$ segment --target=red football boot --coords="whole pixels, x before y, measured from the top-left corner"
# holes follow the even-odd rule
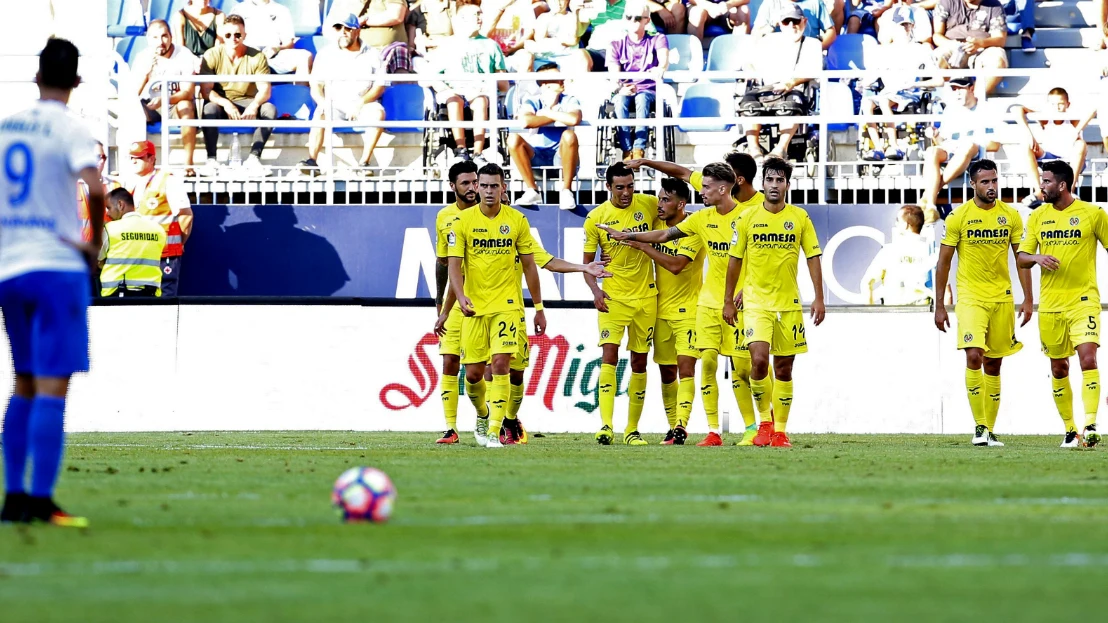
[[[782,431],[780,432],[774,432],[772,436],[772,441],[770,445],[774,447],[791,448],[792,446],[786,433]]]
[[[454,429],[449,429],[443,433],[442,437],[436,440],[435,444],[457,444],[459,441],[459,437]]]
[[[767,421],[759,423],[758,431],[753,441],[754,446],[761,447],[765,447],[771,445],[774,431],[774,425],[772,421]]]
[[[710,432],[702,441],[696,444],[699,447],[720,446],[724,445],[721,437],[718,433]]]

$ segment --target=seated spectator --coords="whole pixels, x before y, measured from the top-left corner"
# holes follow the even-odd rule
[[[943,100],[945,106],[935,145],[928,148],[924,155],[924,178],[925,192],[922,204],[929,223],[938,218],[937,205],[938,194],[942,188],[963,174],[972,161],[982,156],[982,149],[995,152],[1000,148],[989,124],[987,112],[981,109],[982,105],[974,93],[974,78],[955,78],[949,82]]]
[[[513,72],[531,72],[533,65],[533,54],[526,49],[527,41],[533,41],[535,33],[535,16],[530,0],[482,0],[483,34],[498,44],[506,60],[506,67]]]
[[[652,22],[656,28],[665,34],[684,34],[687,16],[685,0],[646,0],[650,9]],[[750,0],[728,0],[745,4]],[[749,17],[745,23],[749,26]]]
[[[360,22],[362,26],[362,41],[380,52],[390,45],[397,43],[408,44],[408,35],[404,24],[408,14],[408,5],[406,0],[365,0],[361,9],[358,13]]]
[[[693,35],[703,41],[705,29],[709,24],[715,24],[735,33],[744,34],[749,33],[751,21],[749,11],[750,0],[688,0],[689,4],[688,13],[688,34]]]
[[[1004,11],[998,0],[941,0],[933,13],[933,37],[936,47],[937,62],[941,69],[965,69],[1008,68],[1008,63],[1004,48],[1007,32]],[[976,85],[976,99],[983,99],[994,91],[1003,78],[999,76],[983,77]]]
[[[758,73],[761,80],[752,82],[740,103],[740,111],[751,116],[771,115],[804,114],[811,110],[811,83],[823,67],[822,50],[818,39],[805,36],[807,21],[799,3],[785,2],[781,7],[782,12],[777,21],[782,31],[766,35],[757,55],[749,59],[747,69]],[[779,132],[780,139],[776,147],[771,146],[770,156],[787,159],[788,147],[799,127],[795,125],[782,125]],[[761,124],[753,124],[744,127],[748,153],[756,158],[765,157],[759,141]]]
[[[320,51],[312,72],[311,93],[316,105],[314,119],[327,119],[327,113],[333,109],[336,120],[353,121],[384,121],[385,112],[379,100],[385,88],[382,83],[374,81],[374,76],[382,74],[381,60],[376,50],[360,39],[361,28],[357,16],[350,14],[340,18],[332,17],[333,26],[338,35],[337,41]],[[298,164],[308,174],[318,173],[317,157],[322,149],[325,131],[321,128],[311,128],[308,142],[308,158]],[[359,166],[366,176],[372,175],[369,166],[371,157],[382,132],[381,127],[366,127],[364,137],[364,144]],[[356,78],[356,80],[341,80],[341,78]]]
[[[451,23],[453,8],[450,0],[421,0],[411,8],[409,15],[417,13],[415,30],[409,29],[409,47],[417,54],[424,56],[453,34]]]
[[[198,59],[184,47],[173,43],[168,24],[163,20],[153,20],[147,31],[148,47],[137,54],[132,70],[139,79],[138,93],[147,124],[160,123],[163,104],[163,83],[159,79],[164,76],[192,75],[196,73]],[[168,82],[170,116],[179,119],[195,119],[197,115],[194,100],[194,84],[190,82]],[[181,127],[181,139],[186,151],[186,176],[196,176],[193,167],[197,133],[197,127]]]
[[[882,3],[875,0],[851,0],[845,26],[846,34],[865,34],[876,35],[876,20],[888,9],[888,4]]]
[[[270,68],[275,74],[290,74],[307,75],[311,70],[312,56],[310,51],[293,48],[296,40],[292,16],[288,8],[271,0],[243,0],[231,10],[231,14],[243,17],[249,37],[246,45],[261,50],[265,55]]]
[[[1019,34],[1021,38],[1021,48],[1026,53],[1032,53],[1036,51],[1034,39],[1035,23],[1034,9],[1037,0],[1003,0],[1003,7],[1006,18],[1007,34]]]
[[[1024,141],[1029,167],[1035,181],[1034,193],[1029,197],[1027,203],[1042,202],[1039,163],[1051,160],[1062,160],[1067,162],[1075,172],[1075,180],[1079,181],[1083,169],[1087,149],[1087,145],[1082,136],[1084,124],[1078,120],[1028,122],[1027,113],[1038,111],[1018,104],[1015,108],[1019,114],[1018,123],[1025,132]],[[1047,97],[1048,104],[1047,111],[1059,114],[1067,113],[1071,107],[1068,92],[1064,89],[1059,87],[1051,90]]]
[[[539,16],[536,21],[534,39],[526,42],[525,48],[533,54],[536,63],[554,63],[564,71],[571,73],[589,72],[591,62],[588,52],[579,47],[580,17],[580,0],[553,0],[554,9]],[[571,8],[571,4],[576,4],[576,8]]]
[[[212,83],[201,84],[202,97],[207,101],[203,109],[204,119],[254,120],[260,118],[267,120],[276,120],[277,112],[275,106],[268,102],[272,89],[269,82],[246,82]],[[236,14],[226,17],[223,33],[224,43],[211,49],[202,57],[199,75],[238,75],[249,76],[270,74],[266,56],[259,50],[244,45],[246,33],[244,19]],[[268,175],[268,171],[261,165],[260,158],[273,127],[255,128],[249,157],[244,164],[245,171],[251,175]],[[219,167],[216,158],[220,129],[216,127],[204,127],[203,132],[207,157],[206,167],[210,176]]]
[[[925,221],[924,211],[917,205],[905,205],[898,213],[892,240],[881,248],[862,278],[862,286],[869,294],[869,304],[894,305],[928,305],[932,302],[933,294],[930,284],[937,259],[933,245],[921,234]]]
[[[651,118],[655,105],[657,86],[662,72],[668,63],[668,44],[665,36],[660,34],[648,35],[645,31],[650,19],[649,9],[642,0],[629,0],[626,5],[624,19],[628,23],[626,35],[612,42],[606,56],[606,67],[609,72],[651,72],[654,77],[643,79],[620,79],[613,93],[616,117],[622,119],[631,118],[632,108],[636,119]],[[644,158],[651,128],[645,125],[633,127],[617,126],[616,139],[621,149],[623,160]]]
[[[516,202],[520,205],[529,206],[542,202],[542,196],[535,179],[533,167],[553,167],[557,156],[561,161],[563,186],[559,194],[559,208],[570,211],[576,207],[576,199],[572,187],[580,160],[577,136],[573,128],[581,122],[582,115],[580,104],[575,98],[564,94],[564,82],[560,79],[543,79],[538,80],[540,92],[525,98],[518,107],[517,116],[524,124],[528,131],[510,134],[508,148],[527,188],[523,196]],[[558,66],[551,64],[538,68],[539,72],[558,71]]]
[[[500,48],[495,42],[480,34],[481,20],[481,7],[474,5],[466,5],[457,10],[453,24],[454,36],[440,56],[444,73],[489,74],[506,72],[505,60]],[[489,117],[490,95],[493,91],[485,81],[468,81],[446,82],[436,88],[438,101],[446,104],[449,121],[463,121],[465,106],[470,107],[473,121],[487,121]],[[485,146],[486,128],[479,127],[473,131],[474,143],[472,153],[466,146],[465,129],[456,127],[452,130],[456,145],[454,157],[466,160],[473,158],[481,167],[487,162],[483,155]],[[507,90],[507,84],[499,84],[499,90]]]
[[[781,30],[779,18],[787,11],[791,12],[790,5],[799,7],[805,19],[804,37],[820,39],[824,50],[828,49],[837,37],[841,23],[837,28],[833,14],[834,8],[843,0],[836,0],[836,4],[829,8],[826,0],[765,0],[759,8],[751,29],[751,34],[762,37]]]
[[[203,56],[206,52],[222,42],[220,35],[225,18],[224,12],[209,5],[211,0],[189,0],[186,5],[172,16],[170,24],[173,35],[173,42],[187,49],[198,58]]]
[[[883,44],[904,42],[902,31],[907,28],[909,33],[909,41],[913,43],[926,44],[929,49],[933,47],[933,35],[932,18],[928,11],[918,3],[911,0],[887,0],[882,12],[876,14],[876,26],[878,42]]]

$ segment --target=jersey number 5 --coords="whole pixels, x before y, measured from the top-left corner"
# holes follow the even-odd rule
[[[18,207],[25,203],[30,195],[34,166],[30,150],[26,143],[18,142],[10,145],[4,155],[4,174],[13,191],[8,195],[8,200],[11,207]]]

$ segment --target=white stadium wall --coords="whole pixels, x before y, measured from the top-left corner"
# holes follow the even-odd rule
[[[332,430],[382,430],[437,431],[443,428],[438,386],[440,362],[431,328],[435,315],[430,307],[286,306],[99,306],[91,309],[92,372],[74,379],[67,421],[69,431]],[[972,427],[963,385],[964,358],[955,349],[955,333],[938,334],[929,312],[831,312],[821,327],[808,327],[810,353],[797,358],[795,400],[789,430],[798,433],[971,433]],[[599,365],[594,310],[550,309],[545,345],[535,341],[522,416],[530,430],[548,432],[592,432],[598,425],[595,388]],[[1035,321],[1017,332],[1025,350],[1004,362],[1004,389],[998,433],[1053,434],[1062,430],[1050,395],[1047,360],[1039,352]],[[640,430],[656,434],[666,430],[655,366],[651,365],[647,405]],[[722,382],[720,408],[729,414],[732,430],[742,427],[727,382]],[[472,429],[474,415],[467,399],[460,400],[460,428]],[[699,399],[693,410],[691,432],[703,432],[706,426]],[[627,398],[621,394],[616,403],[616,426],[623,429]],[[5,365],[0,377],[12,374]]]

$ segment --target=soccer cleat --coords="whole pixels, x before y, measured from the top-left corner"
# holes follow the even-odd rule
[[[610,426],[604,425],[600,431],[596,434],[595,439],[599,445],[611,445],[614,437],[613,432]]]
[[[1061,445],[1059,446],[1062,448],[1080,448],[1081,440],[1080,436],[1076,430],[1072,430],[1067,432]]]
[[[766,447],[771,445],[774,428],[772,421],[764,421],[759,424],[756,435],[753,440],[753,445],[759,447]]]
[[[486,448],[503,448],[504,444],[501,443],[499,439],[499,435],[494,435],[490,434],[487,438],[486,443],[484,444]]]
[[[664,439],[658,445],[674,445],[674,429],[669,429]]]
[[[981,447],[988,446],[988,436],[989,432],[987,427],[984,425],[977,425],[975,428],[975,434],[971,441],[974,446]]]
[[[997,438],[990,430],[987,436],[988,439],[987,444],[990,447],[1003,447],[1006,445]]]
[[[758,429],[753,427],[745,430],[742,439],[734,445],[739,446],[755,446],[754,441],[758,433]]]
[[[455,444],[459,442],[459,437],[454,429],[449,429],[443,433],[443,436],[434,443],[441,444]]]
[[[476,443],[480,446],[485,446],[488,438],[489,422],[489,417],[484,418],[478,417],[476,421],[474,432]]]
[[[516,418],[508,421],[513,422],[513,431],[516,437],[517,443],[524,445],[528,444],[529,436],[521,420],[518,416]]]
[[[719,434],[714,432],[709,432],[707,436],[700,442],[696,444],[699,447],[723,446],[723,441]]]
[[[791,448],[792,446],[787,434],[783,431],[776,431],[772,436],[771,447]]]
[[[1096,429],[1096,424],[1085,426],[1083,433],[1084,446],[1090,448],[1094,447],[1100,443],[1100,436]]]
[[[673,440],[672,445],[684,445],[688,435],[685,427],[681,425],[676,425],[673,430]]]
[[[625,445],[638,446],[642,446],[649,445],[648,442],[643,439],[637,430],[625,434],[623,441]]]
[[[503,445],[514,445],[522,443],[522,428],[519,423],[518,419],[505,419],[502,426],[500,440]]]
[[[89,524],[87,518],[70,515],[56,505],[51,498],[40,498],[28,497],[26,520],[30,522],[42,522],[61,527],[87,528]]]
[[[5,497],[3,508],[0,511],[0,523],[20,523],[26,521],[25,514],[29,496],[25,493],[8,493]]]

